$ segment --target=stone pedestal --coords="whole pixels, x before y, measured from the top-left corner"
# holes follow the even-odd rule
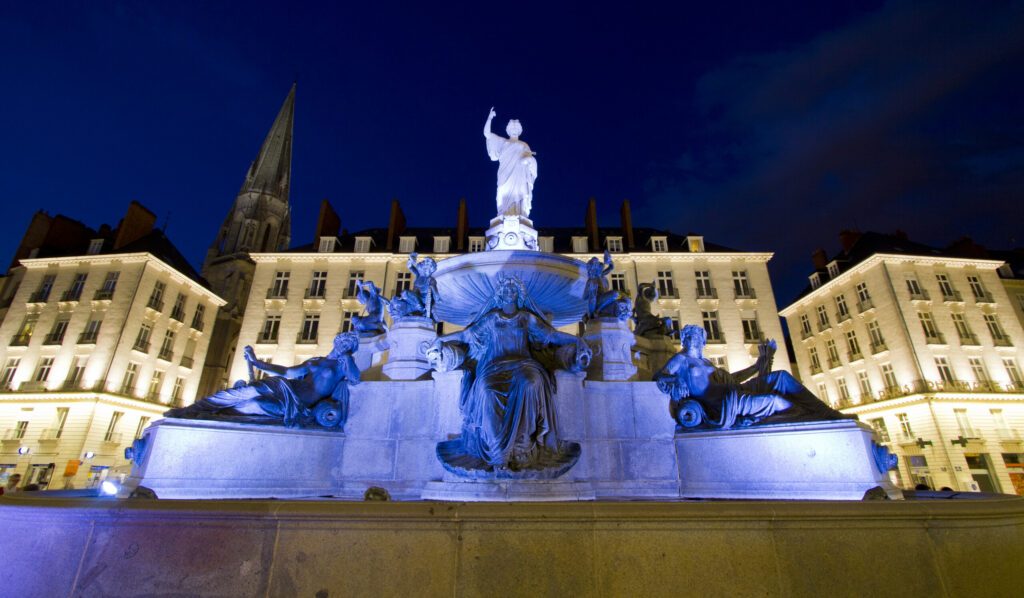
[[[490,227],[486,232],[487,250],[538,250],[537,232],[532,226],[532,221],[522,216],[499,216],[491,220]]]
[[[126,483],[128,491],[139,485],[152,489],[160,499],[204,498],[233,499],[268,498],[295,498],[332,496],[339,486],[345,434],[334,431],[292,429],[276,426],[232,423],[220,421],[190,420],[164,418],[149,425],[135,451],[132,472]]]
[[[637,368],[633,361],[633,347],[635,338],[626,321],[615,318],[597,318],[588,321],[585,326],[584,339],[593,351],[593,357],[586,377],[591,380],[610,381],[623,381],[632,379],[637,374]]]
[[[634,357],[637,368],[637,380],[650,380],[656,372],[658,372],[679,349],[678,342],[672,338],[664,336],[653,338],[639,336],[635,338],[634,351]]]
[[[388,355],[383,367],[383,373],[389,380],[417,380],[424,377],[431,371],[431,367],[425,356],[425,350],[436,338],[433,320],[423,317],[406,317],[393,323],[387,334]]]
[[[379,379],[381,366],[384,352],[388,347],[386,334],[376,335],[377,336],[360,337],[358,350],[353,356],[354,360],[362,375],[362,380],[366,380]]]
[[[675,439],[680,481],[680,496],[686,498],[860,500],[868,490],[880,485],[891,498],[903,498],[900,490],[891,484],[888,473],[877,466],[872,445],[873,430],[868,425],[851,420],[774,425],[722,431],[678,432]]]
[[[595,491],[589,482],[566,480],[465,480],[446,473],[445,479],[438,482],[428,482],[423,490],[422,499],[429,500],[468,502],[533,502],[578,501],[595,500]]]

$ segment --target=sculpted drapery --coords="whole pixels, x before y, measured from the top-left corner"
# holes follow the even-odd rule
[[[538,171],[536,157],[527,144],[517,138],[523,130],[517,119],[509,121],[506,131],[509,135],[507,139],[491,132],[491,121],[496,114],[492,109],[484,127],[484,133],[488,154],[491,160],[499,162],[497,181],[496,203],[499,216],[519,216],[528,217],[532,207],[532,192]]]

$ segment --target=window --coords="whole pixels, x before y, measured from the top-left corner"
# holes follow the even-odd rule
[[[839,397],[842,402],[850,402],[850,396],[845,377],[841,377],[837,379],[837,386]]]
[[[974,275],[967,276],[968,283],[973,295],[977,302],[992,302],[992,296],[987,291],[978,276]]]
[[[119,279],[119,271],[112,271],[107,273],[101,287],[101,290],[106,291],[112,294],[116,289],[117,283]]]
[[[839,265],[835,260],[827,264],[827,271],[831,280],[839,275]]]
[[[204,323],[205,307],[203,304],[197,304],[191,324],[191,328],[198,331],[202,331],[204,327]]]
[[[100,253],[102,249],[104,240],[101,238],[90,240],[89,246],[87,250],[87,255],[95,255]]]
[[[184,382],[184,377],[177,377],[173,385],[172,390],[171,397],[172,401],[177,402],[181,401],[183,392]]]
[[[1001,438],[1005,439],[1009,439],[1013,437],[1012,431],[1007,424],[1002,409],[990,409],[989,411],[993,424],[993,426],[996,430]]]
[[[307,294],[307,298],[324,298],[326,293],[327,275],[327,271],[314,271]]]
[[[707,358],[709,362],[717,368],[728,371],[727,364],[727,360],[725,356],[709,356]]]
[[[175,333],[170,330],[166,330],[158,356],[161,359],[169,361],[173,360],[173,349],[175,338]]]
[[[812,289],[818,289],[821,285],[821,280],[820,273],[816,272],[808,276]]]
[[[936,368],[943,383],[955,383],[955,378],[951,368],[946,357],[936,357],[935,362]]]
[[[73,365],[65,382],[65,386],[70,389],[80,388],[86,367],[87,359],[85,356],[76,358]]]
[[[850,361],[854,361],[861,358],[862,354],[856,334],[855,330],[850,330],[846,332],[846,338]]]
[[[704,252],[705,250],[703,237],[695,236],[687,236],[687,245],[690,253],[695,253]]]
[[[827,403],[831,403],[831,398],[829,394],[827,386],[823,383],[819,383],[817,389],[818,387],[818,398]]]
[[[401,236],[399,240],[399,252],[404,253],[410,253],[415,251],[416,241],[416,237],[412,236]]]
[[[41,359],[37,368],[34,378],[34,382],[46,382],[50,374],[53,365],[54,359],[53,357],[46,357]]]
[[[657,271],[657,282],[659,294],[661,297],[668,298],[674,298],[678,296],[674,286],[673,276],[671,271]]]
[[[967,438],[976,438],[977,435],[970,422],[966,409],[954,409],[954,413],[962,437]]]
[[[323,253],[329,253],[334,252],[337,238],[333,236],[322,236],[319,240],[318,252]]]
[[[959,295],[955,290],[952,285],[947,274],[937,274],[936,277],[939,288],[944,300],[949,301],[959,301]]]
[[[349,311],[342,311],[342,319],[340,328],[340,332],[348,332],[352,330],[352,317],[357,314],[357,312]]]
[[[79,344],[95,344],[98,336],[98,334],[103,320],[96,319],[90,319],[87,323],[79,338]]]
[[[553,252],[553,237],[549,236],[543,236],[539,238],[539,245],[540,251],[549,253]]]
[[[857,373],[859,390],[862,398],[867,398],[872,396],[873,394],[869,377],[867,371],[861,371]]]
[[[355,237],[354,246],[354,252],[359,253],[369,253],[371,248],[371,244],[372,240],[371,237],[365,236],[359,236]]]
[[[163,373],[159,371],[154,371],[150,381],[149,388],[147,394],[147,399],[154,401],[159,400],[160,385],[161,387]]]
[[[130,362],[127,367],[122,381],[121,394],[130,395],[134,395],[136,377],[138,370],[138,363]]]
[[[885,363],[887,364],[882,364],[881,369],[884,384],[887,390],[891,391],[899,388],[899,386],[892,367],[891,364]]]
[[[118,440],[115,435],[118,424],[120,420],[123,416],[123,412],[118,411],[114,411],[111,416],[108,426],[104,436],[104,441],[110,442]]]
[[[59,407],[57,410],[55,422],[55,432],[54,436],[59,439],[62,435],[67,419],[69,412],[69,408],[65,407]]]
[[[707,335],[707,343],[720,343],[724,342],[717,311],[701,311],[702,322]]]
[[[844,295],[841,294],[835,297],[835,301],[837,310],[837,321],[842,322],[850,317],[849,310]]]
[[[20,363],[20,358],[9,358],[7,361],[0,380],[0,389],[7,390],[11,388],[14,377]]]
[[[290,272],[286,271],[276,271],[274,277],[272,286],[268,293],[268,299],[282,299],[287,298],[288,290],[290,279]]]
[[[485,247],[485,242],[484,237],[475,237],[471,236],[469,239],[469,252],[477,252],[484,251]]]
[[[347,298],[357,297],[357,284],[365,279],[365,271],[350,271],[347,284],[344,295]]]
[[[827,309],[824,304],[817,307],[817,312],[818,326],[819,332],[830,328],[830,322]]]
[[[1007,358],[1002,360],[1009,380],[1013,386],[1019,389],[1024,385],[1024,379],[1022,379],[1021,373],[1015,360],[1011,358]]]
[[[905,440],[914,440],[914,433],[908,417],[906,413],[898,413],[897,418],[900,424],[901,434]]]
[[[858,310],[862,312],[872,307],[871,297],[865,282],[861,282],[856,285],[856,287]]]
[[[32,294],[29,301],[35,303],[42,303],[47,301],[52,290],[55,280],[55,274],[46,274],[43,278],[36,292]]]
[[[983,362],[981,358],[976,357],[972,357],[968,359],[972,372],[977,383],[982,384],[986,384],[990,382],[990,378]]]
[[[1005,346],[1010,346],[1009,338],[1003,330],[995,314],[985,314],[983,317],[987,327],[996,345]]]
[[[448,253],[450,246],[450,237],[446,236],[435,236],[433,249],[434,253]]]
[[[320,319],[320,314],[305,314],[302,324],[301,330],[299,334],[298,342],[303,343],[313,343],[317,342]]]
[[[623,292],[623,293],[627,292],[625,274],[617,272],[612,272],[609,277],[612,290]]]
[[[838,367],[840,365],[840,361],[837,348],[834,339],[830,339],[826,341],[826,346],[829,362],[829,367],[832,368]]]
[[[24,439],[26,434],[29,423],[28,421],[18,421],[15,428],[15,439]]]
[[[812,330],[808,314],[800,314],[800,324],[801,334],[802,338],[809,338],[812,334]]]
[[[870,321],[867,325],[872,352],[876,353],[886,349],[886,344],[879,325],[877,321]]]
[[[171,311],[170,317],[176,321],[183,322],[185,317],[185,308],[186,298],[183,293],[178,293]]]
[[[916,278],[908,277],[906,283],[908,290],[911,299],[928,299],[928,296],[926,292],[922,290]]]
[[[608,251],[612,253],[619,253],[623,252],[623,246],[622,237],[607,237],[606,242]]]
[[[932,343],[943,343],[944,340],[937,328],[931,313],[927,312],[919,312],[918,315],[927,342]]]
[[[744,341],[748,343],[756,343],[762,340],[761,334],[756,317],[751,318],[742,318],[742,324],[744,337]]]
[[[147,307],[151,308],[159,312],[162,312],[164,306],[163,297],[166,287],[165,283],[158,281],[156,281],[153,290],[147,303]]]
[[[681,323],[679,317],[670,317],[669,319],[671,324],[672,332],[672,336],[678,338],[678,334],[681,330]]]
[[[25,318],[19,328],[18,332],[12,339],[10,344],[13,346],[28,346],[38,319],[38,314],[28,314]]]
[[[278,336],[281,319],[281,315],[268,315],[265,320],[259,338],[258,342],[263,343],[274,343],[278,342]]]
[[[144,431],[150,420],[150,418],[145,416],[141,416],[139,420],[134,437],[135,440],[141,438]]]
[[[964,314],[958,313],[952,313],[951,318],[962,344],[976,344],[976,339],[971,330],[965,318]]]
[[[668,248],[667,237],[662,236],[660,237],[651,237],[652,251],[657,252],[667,252]]]
[[[192,338],[188,338],[186,341],[185,346],[180,363],[181,367],[192,368],[194,364],[194,357],[196,346],[196,340]]]
[[[735,298],[754,298],[754,294],[749,282],[747,271],[733,271],[732,276],[734,287]]]
[[[143,323],[140,327],[137,337],[133,346],[133,349],[140,351],[144,353],[148,353],[150,348],[150,340],[152,329],[151,324]]]
[[[574,236],[572,239],[573,251],[577,253],[586,253],[588,250],[588,241],[587,237],[583,236]]]
[[[869,424],[873,427],[879,438],[879,442],[884,443],[890,442],[890,438],[884,418],[876,418],[868,421]]]
[[[87,273],[77,273],[71,285],[62,298],[65,301],[76,301],[81,297],[87,277]]]
[[[815,347],[810,347],[809,352],[810,366],[812,374],[821,372],[821,365],[817,350]]]
[[[69,323],[68,319],[65,317],[60,317],[55,321],[50,333],[45,337],[44,344],[58,345],[62,343]]]
[[[697,298],[717,298],[717,294],[712,284],[710,271],[695,271],[696,287],[696,294]]]
[[[399,296],[402,292],[411,288],[412,284],[412,272],[398,272],[396,275],[396,283],[394,295],[395,297]]]

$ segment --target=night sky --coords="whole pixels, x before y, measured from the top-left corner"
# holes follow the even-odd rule
[[[399,198],[411,226],[454,225],[459,197],[468,198],[471,224],[482,227],[493,214],[495,165],[487,159],[480,130],[492,104],[499,133],[509,118],[518,118],[540,165],[532,217],[540,227],[582,225],[588,196],[597,198],[601,225],[617,226],[620,201],[631,199],[635,224],[702,234],[710,241],[740,249],[777,252],[771,266],[779,305],[787,305],[805,284],[813,249],[837,250],[839,229],[904,230],[916,241],[943,245],[966,234],[992,248],[1021,247],[1024,185],[1024,6],[965,3],[666,3],[666,7],[597,9],[592,2],[566,9],[526,3],[435,3],[414,9],[378,2],[319,7],[206,2],[114,3],[19,2],[0,11],[0,115],[0,190],[6,210],[0,230],[0,256],[11,256],[34,210],[68,214],[93,226],[116,222],[132,198],[156,211],[172,239],[198,267],[293,79],[298,82],[292,188],[294,244],[311,241],[319,199],[330,198],[348,230],[386,225],[389,199]]]

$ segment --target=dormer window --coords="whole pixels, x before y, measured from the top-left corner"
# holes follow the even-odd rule
[[[471,236],[469,239],[469,252],[479,252],[484,251],[485,246],[485,242],[484,237],[475,236]]]
[[[668,246],[667,237],[661,236],[659,237],[651,237],[651,241],[652,251],[657,252],[668,252]]]
[[[330,253],[334,251],[336,242],[336,237],[330,236],[331,237],[325,236],[320,238],[318,251],[321,253]]]
[[[705,250],[703,237],[699,236],[691,236],[693,235],[687,237],[687,245],[690,253],[697,253],[704,252]]]
[[[102,251],[104,240],[102,239],[92,239],[90,242],[87,253],[89,255],[94,255],[98,254]]]
[[[416,237],[412,236],[401,236],[399,243],[399,253],[410,253],[415,251]]]
[[[821,282],[820,273],[816,272],[809,276],[809,278],[812,289],[817,289],[821,286]]]
[[[827,268],[830,280],[836,277],[839,275],[839,264],[835,261],[828,263]]]
[[[623,242],[621,236],[615,237],[606,237],[606,243],[608,251],[612,253],[619,253],[623,252]]]
[[[446,236],[434,236],[434,242],[433,253],[448,253],[450,246],[450,237]]]
[[[573,251],[577,253],[586,253],[588,250],[588,240],[586,236],[574,236],[572,239]]]
[[[553,252],[553,237],[549,236],[543,236],[539,238],[539,247],[540,251],[549,253]]]
[[[355,237],[354,252],[359,253],[369,253],[372,239],[368,236],[359,236]]]

